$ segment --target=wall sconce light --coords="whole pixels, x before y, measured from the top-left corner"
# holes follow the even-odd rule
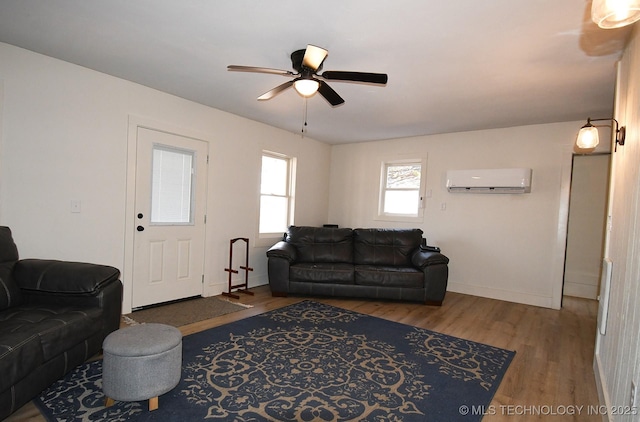
[[[640,19],[640,0],[593,0],[592,3],[591,15],[592,19],[600,28],[607,29],[617,28],[632,24]]]
[[[610,121],[615,122],[615,146],[614,150],[617,151],[617,145],[624,146],[626,135],[626,126],[620,126],[617,120],[613,118],[592,119],[588,118],[587,123],[582,127],[578,133],[576,141],[576,145],[581,151],[589,153],[593,151],[599,143],[599,137],[597,127],[590,122],[595,121]]]

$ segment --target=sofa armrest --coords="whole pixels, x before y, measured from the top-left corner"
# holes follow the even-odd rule
[[[432,251],[427,250],[423,248],[418,248],[412,257],[412,261],[413,265],[420,269],[424,269],[429,266],[443,264],[448,264],[449,260],[446,256],[438,252]]]
[[[297,255],[296,248],[292,245],[284,241],[279,241],[268,250],[266,254],[268,258],[281,258],[286,260],[290,263],[296,261]]]
[[[15,265],[13,271],[14,278],[21,290],[27,293],[45,293],[89,296],[97,294],[104,286],[119,279],[120,271],[113,267],[95,264],[51,260],[27,259],[18,261]]]

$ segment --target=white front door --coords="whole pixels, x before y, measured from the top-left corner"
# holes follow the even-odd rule
[[[137,136],[135,211],[132,303],[133,308],[199,295],[203,293],[207,167],[208,143],[203,141],[164,132],[138,127]]]

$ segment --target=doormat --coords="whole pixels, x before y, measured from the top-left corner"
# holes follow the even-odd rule
[[[125,321],[129,324],[142,323],[160,323],[178,327],[213,318],[252,307],[253,306],[227,300],[216,296],[205,298],[201,297],[153,307],[133,312],[124,316]]]

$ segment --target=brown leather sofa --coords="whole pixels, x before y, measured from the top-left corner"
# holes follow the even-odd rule
[[[118,269],[108,266],[83,263],[33,259],[19,260],[17,249],[8,226],[0,229],[0,421],[36,396],[44,389],[101,350],[103,339],[119,327],[121,315],[122,287]]]
[[[361,229],[291,226],[280,241],[267,251],[269,283],[273,296],[306,295],[357,297],[423,302],[432,305],[441,305],[446,293],[449,259],[439,252],[438,248],[427,246],[420,229]]]

